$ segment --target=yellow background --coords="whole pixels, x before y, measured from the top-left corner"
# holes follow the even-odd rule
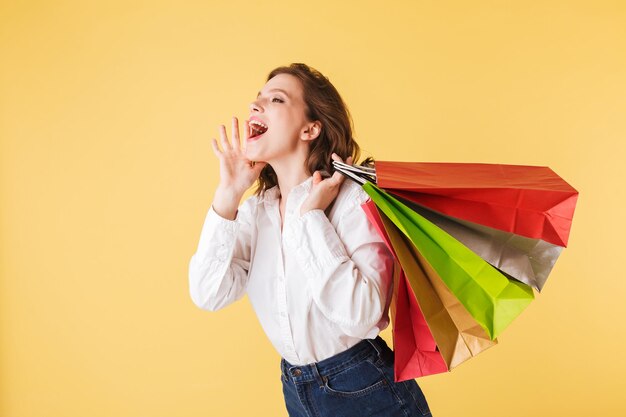
[[[626,285],[623,263],[626,108],[626,4],[622,1],[319,1],[313,2],[183,1],[2,1],[0,17],[0,247],[0,415],[4,417],[61,416],[286,416],[280,383],[279,358],[263,332],[247,298],[213,314],[196,308],[188,295],[187,269],[220,174],[209,144],[223,122],[228,128],[232,114],[244,121],[250,103],[274,66],[303,61],[328,75],[348,103],[364,154],[390,160],[479,162],[548,165],[580,191],[569,245],[557,263],[543,292],[499,338],[499,345],[448,373],[418,379],[435,416],[624,416]],[[391,343],[391,327],[382,336]]]

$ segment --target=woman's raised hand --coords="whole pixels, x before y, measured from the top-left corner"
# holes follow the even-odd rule
[[[247,119],[245,123],[243,145],[240,144],[239,130],[237,117],[232,117],[232,141],[228,140],[225,125],[220,125],[221,144],[223,149],[219,149],[216,139],[212,138],[212,148],[220,163],[220,182],[216,190],[212,206],[217,213],[222,217],[234,220],[240,200],[244,193],[256,180],[259,176],[261,171],[267,163],[263,162],[252,163],[245,155],[247,141],[249,134],[249,125]]]
[[[220,125],[220,130],[222,150],[219,149],[216,139],[212,138],[212,148],[220,163],[220,182],[219,187],[228,189],[237,194],[243,194],[256,180],[259,176],[261,171],[266,164],[265,162],[257,162],[253,164],[246,156],[245,153],[249,131],[249,127],[248,120],[245,121],[243,145],[240,144],[240,140],[238,122],[237,117],[232,117],[232,141],[228,140],[225,125]]]
[[[309,194],[301,206],[300,213],[301,215],[311,210],[316,209],[325,210],[336,197],[345,178],[338,170],[330,177],[323,180],[320,171],[313,172],[312,186]],[[339,156],[334,153],[331,156],[334,161],[344,162]],[[352,156],[348,156],[345,162],[348,164],[352,164],[353,160]]]

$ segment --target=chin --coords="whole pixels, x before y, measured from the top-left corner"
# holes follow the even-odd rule
[[[250,149],[248,148],[245,153],[246,158],[247,158],[252,161],[260,160],[259,157],[260,156],[258,152],[250,151]]]

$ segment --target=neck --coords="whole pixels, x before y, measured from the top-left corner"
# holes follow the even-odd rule
[[[305,167],[304,160],[293,160],[289,161],[273,162],[272,167],[276,174],[281,197],[281,202],[283,204],[292,189],[303,182],[313,174],[307,172],[307,168]]]

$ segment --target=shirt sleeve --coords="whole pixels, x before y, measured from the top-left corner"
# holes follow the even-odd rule
[[[368,200],[369,196],[359,188],[363,192],[350,193],[335,228],[322,210],[310,210],[296,219],[286,233],[294,254],[307,278],[307,283],[315,303],[326,317],[338,325],[349,335],[358,337],[368,332],[383,316],[393,281],[393,256],[360,206]]]
[[[243,297],[246,291],[250,261],[251,241],[253,196],[246,200],[238,209],[235,220],[226,219],[217,214],[211,205],[205,218],[197,249],[191,258],[189,264],[189,288],[191,299],[199,308],[210,311],[216,311]]]

